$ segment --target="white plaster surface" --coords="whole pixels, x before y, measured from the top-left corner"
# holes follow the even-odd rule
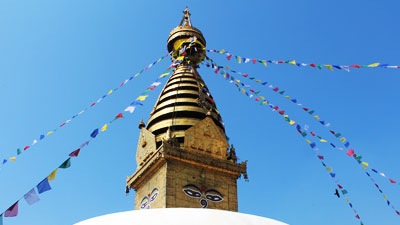
[[[271,219],[263,217],[247,214],[221,210],[194,208],[161,208],[157,209],[152,209],[129,211],[104,215],[85,220],[75,224],[76,225],[288,225],[288,224]]]

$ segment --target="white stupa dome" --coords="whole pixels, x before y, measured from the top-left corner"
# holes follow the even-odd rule
[[[135,225],[139,224],[154,225],[234,225],[288,225],[288,224],[264,217],[241,213],[222,210],[195,208],[158,208],[156,209],[140,210],[128,211],[104,215],[85,220],[75,224],[76,225]]]

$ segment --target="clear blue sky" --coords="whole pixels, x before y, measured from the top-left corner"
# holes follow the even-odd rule
[[[326,64],[367,64],[378,62],[400,65],[399,2],[394,0],[381,2],[356,0],[320,1],[125,1],[38,1],[0,1],[0,99],[1,105],[0,158],[14,156],[17,148],[28,145],[41,134],[50,131],[134,74],[166,53],[166,42],[169,32],[180,22],[183,10],[187,4],[192,14],[192,24],[203,32],[209,49],[225,49],[238,55],[263,59],[294,60],[298,62]],[[248,160],[248,171],[250,182],[238,181],[239,211],[280,220],[287,223],[315,225],[326,224],[358,224],[353,213],[344,200],[334,196],[335,185],[301,136],[276,113],[246,97],[221,78],[206,68],[199,70],[212,93],[225,124],[227,133],[241,160]],[[284,88],[287,94],[299,100],[332,124],[332,128],[341,132],[369,164],[400,181],[399,162],[400,70],[376,68],[354,69],[350,72],[322,70],[285,65],[269,65],[266,70],[261,64],[238,65],[217,54],[208,54],[218,63],[255,76]],[[126,198],[124,192],[126,177],[136,170],[135,152],[139,133],[137,126],[141,118],[146,121],[162,86],[159,86],[135,113],[112,124],[107,132],[101,134],[73,160],[70,169],[60,171],[52,184],[53,190],[42,194],[40,203],[30,206],[22,199],[17,218],[4,218],[6,225],[66,225],[99,215],[134,209],[134,192]],[[0,212],[4,211],[64,161],[68,154],[89,138],[89,134],[119,113],[149,85],[170,63],[166,60],[132,81],[99,104],[20,156],[15,163],[9,163],[0,173]],[[321,144],[320,149],[349,193],[349,197],[365,224],[399,225],[400,220],[355,162],[344,154]],[[285,108],[291,118],[318,130],[325,137],[332,139],[328,132],[295,105],[268,89],[247,81],[275,104]],[[400,209],[400,185],[393,185],[381,177],[375,176],[376,181],[396,207]]]

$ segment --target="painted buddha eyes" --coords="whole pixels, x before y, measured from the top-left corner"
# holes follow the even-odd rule
[[[201,196],[201,193],[197,191],[187,188],[187,189],[182,190],[186,193],[184,194],[186,194],[191,197],[198,198],[202,197]]]
[[[151,207],[151,203],[155,201],[158,196],[159,192],[157,188],[154,188],[151,193],[147,194],[149,195],[144,197],[143,198],[140,205],[140,209],[150,209]]]
[[[200,205],[204,208],[206,208],[208,206],[208,202],[207,201],[215,202],[219,202],[223,200],[222,194],[216,190],[215,189],[211,189],[207,190],[205,189],[207,188],[203,187],[201,189],[196,186],[192,184],[189,184],[183,187],[183,189],[184,193],[190,197],[195,198],[200,198]],[[204,192],[204,196],[203,194]]]

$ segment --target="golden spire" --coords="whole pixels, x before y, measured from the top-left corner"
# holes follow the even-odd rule
[[[197,39],[188,50],[184,60],[178,65],[166,84],[159,97],[155,105],[147,124],[147,129],[155,135],[157,146],[160,146],[163,140],[170,137],[175,137],[181,145],[184,143],[185,131],[203,119],[207,116],[211,117],[215,124],[219,127],[223,134],[225,134],[223,123],[210,92],[196,69],[198,64],[204,59],[206,53],[205,48],[206,41],[199,29],[193,27],[191,23],[189,10],[186,8],[182,19],[180,25],[171,31],[168,41],[168,51],[174,50],[177,55],[173,55],[173,59],[179,56],[179,48],[181,44],[189,38],[195,36]],[[169,137],[166,137],[167,133]]]

